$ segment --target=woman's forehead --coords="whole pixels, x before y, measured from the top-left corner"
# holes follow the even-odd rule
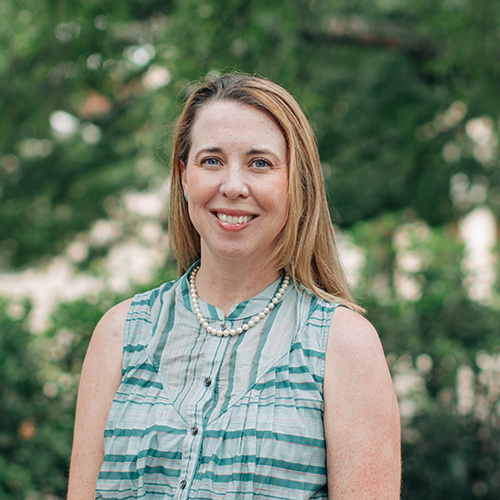
[[[271,150],[286,155],[286,140],[281,130],[272,118],[265,112],[253,106],[227,100],[225,101],[215,101],[207,104],[200,109],[191,129],[191,147],[196,149],[203,148],[218,148],[233,145],[240,145],[248,149]]]

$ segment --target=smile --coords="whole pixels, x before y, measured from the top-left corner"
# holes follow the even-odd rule
[[[222,221],[229,224],[239,224],[246,223],[253,219],[255,216],[251,215],[239,216],[235,216],[218,213],[216,213],[217,218]]]

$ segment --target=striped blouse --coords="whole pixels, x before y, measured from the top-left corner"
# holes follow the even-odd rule
[[[123,356],[123,378],[111,407],[105,430],[105,457],[99,474],[96,492],[96,499],[220,499],[328,499],[323,414],[323,383],[325,351],[329,326],[336,306],[321,299],[303,288],[299,290],[290,284],[282,300],[264,319],[244,333],[231,337],[216,337],[202,329],[192,309],[186,275],[154,290],[134,297],[127,316]],[[229,328],[237,328],[264,309],[280,286],[280,278],[257,296],[233,307],[225,321]],[[224,312],[200,300],[201,313],[219,328],[224,321]]]

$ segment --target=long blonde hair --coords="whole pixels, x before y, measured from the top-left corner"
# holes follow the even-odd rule
[[[181,161],[186,165],[191,143],[191,130],[200,108],[210,102],[228,100],[252,106],[266,113],[280,128],[287,143],[289,162],[288,204],[290,208],[286,224],[277,238],[277,243],[269,262],[275,269],[285,269],[294,279],[326,300],[342,302],[361,312],[354,300],[340,261],[329,210],[316,140],[310,124],[295,99],[282,87],[268,80],[238,73],[230,73],[197,87],[188,98],[176,125],[172,157],[169,218],[169,242],[171,251],[178,264],[179,275],[183,275],[193,263],[200,258],[200,238],[190,219],[181,181]]]

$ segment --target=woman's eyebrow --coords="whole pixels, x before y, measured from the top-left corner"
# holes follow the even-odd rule
[[[198,159],[201,155],[208,154],[222,154],[222,149],[219,147],[214,147],[204,147],[199,150],[195,152],[193,150],[193,157],[194,159]]]
[[[203,148],[196,152],[196,156],[197,155],[205,153],[222,153],[222,149],[219,147],[205,147],[207,148]]]
[[[278,159],[279,160],[281,160],[280,156],[275,152],[272,150],[263,148],[261,149],[254,148],[250,150],[249,150],[247,154],[250,155],[267,155],[272,156]]]

